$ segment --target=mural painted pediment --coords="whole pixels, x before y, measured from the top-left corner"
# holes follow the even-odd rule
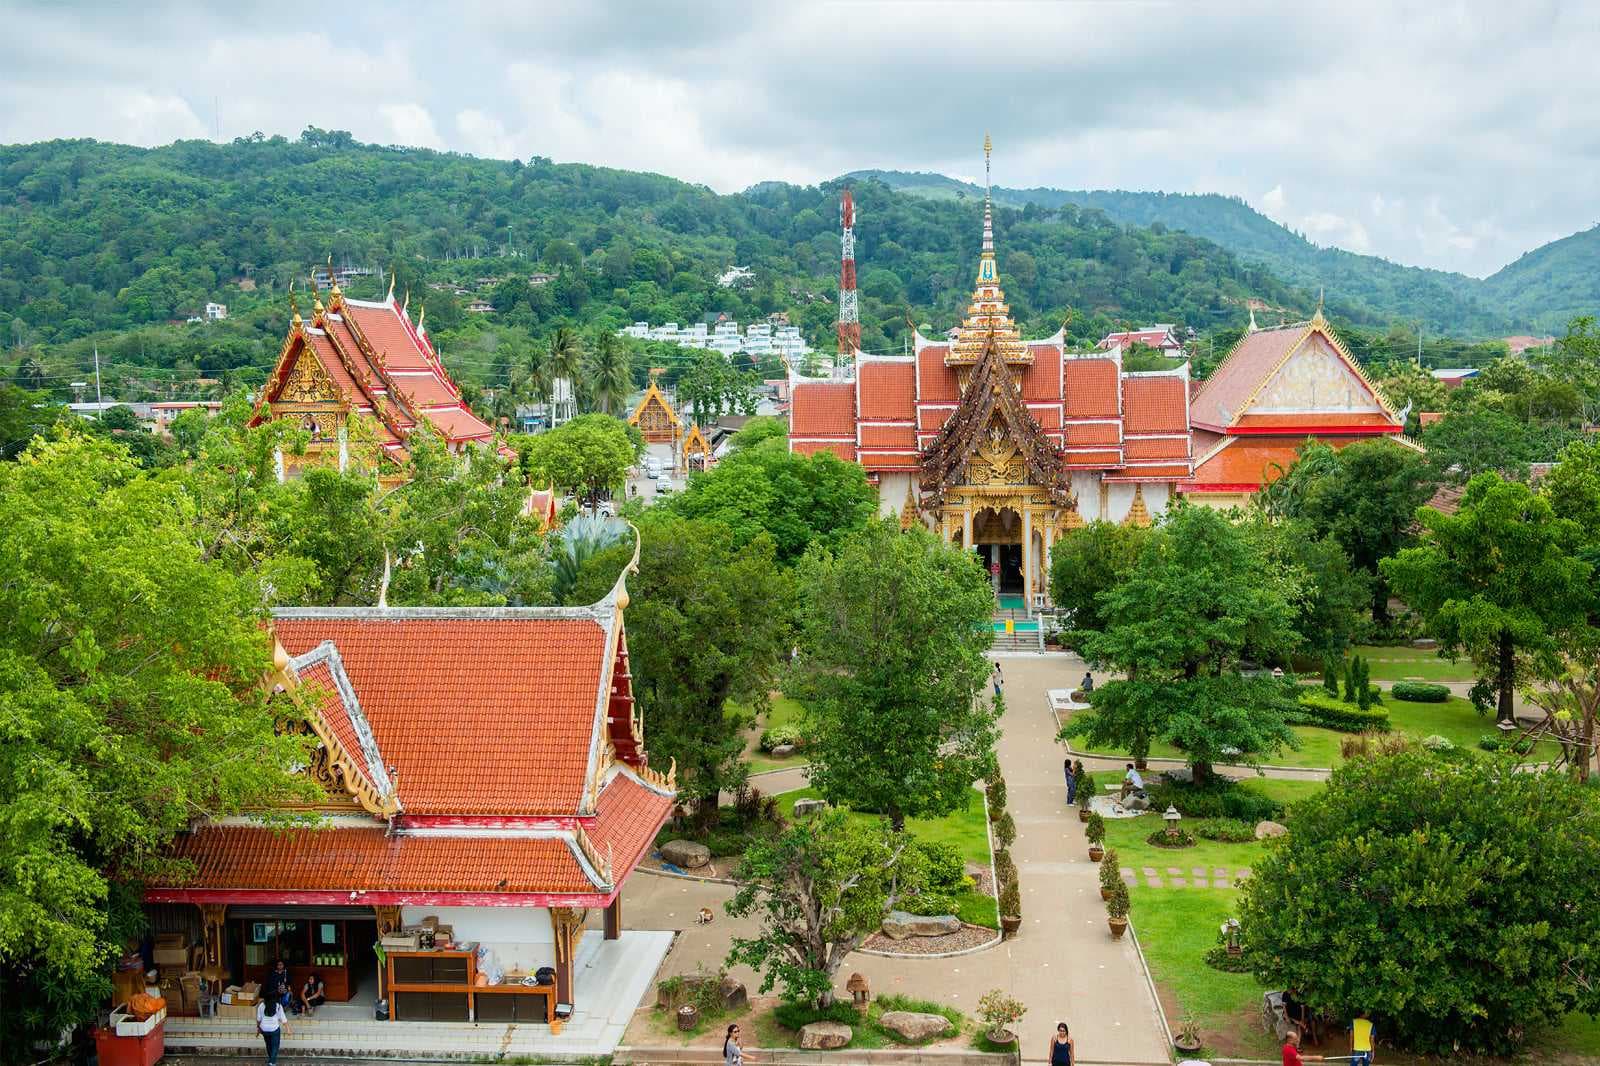
[[[308,349],[302,349],[277,398],[278,402],[293,403],[323,403],[338,402],[340,397],[330,377],[314,354]]]
[[[1370,388],[1321,337],[1313,335],[1269,379],[1246,410],[1244,414],[1335,413],[1375,413],[1383,410]]]

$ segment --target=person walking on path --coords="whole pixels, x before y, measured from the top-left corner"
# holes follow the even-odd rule
[[[262,1036],[265,1044],[267,1066],[276,1066],[282,1037],[286,1029],[287,1016],[282,1001],[275,999],[260,999],[256,1007],[256,1023],[258,1031]]]
[[[1373,1063],[1374,1041],[1374,1028],[1368,1012],[1363,1010],[1358,1017],[1352,1021],[1350,1030],[1351,1042],[1351,1060],[1352,1066],[1369,1066]]]
[[[1063,1021],[1057,1024],[1055,1032],[1050,1042],[1047,1060],[1050,1066],[1073,1066],[1075,1050],[1073,1041],[1070,1035],[1067,1023]]]
[[[1002,694],[1004,680],[1003,673],[1000,665],[997,660],[994,665],[992,676],[992,680],[994,695],[998,699]]]
[[[736,1024],[730,1024],[726,1032],[723,1050],[724,1058],[724,1066],[744,1066],[744,1060],[742,1048],[740,1041],[740,1027]]]
[[[1067,796],[1066,802],[1069,806],[1074,803],[1077,784],[1077,780],[1071,759],[1064,759],[1064,773]]]

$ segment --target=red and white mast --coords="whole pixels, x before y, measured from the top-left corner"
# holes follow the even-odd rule
[[[851,191],[847,188],[841,192],[840,215],[842,233],[841,242],[841,267],[837,331],[838,355],[836,370],[841,371],[847,366],[853,366],[855,355],[860,346],[861,334],[858,312],[853,228],[855,217]]]

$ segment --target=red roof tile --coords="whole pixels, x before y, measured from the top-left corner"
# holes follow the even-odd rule
[[[1121,428],[1118,422],[1087,422],[1085,423],[1069,423],[1066,427],[1066,438],[1069,443],[1075,445],[1105,444],[1116,445],[1121,441]]]
[[[324,611],[280,612],[273,622],[277,638],[292,655],[302,654],[325,640],[333,640],[383,756],[398,770],[397,787],[403,808],[412,814],[570,814],[578,811],[584,789],[604,668],[607,631],[589,617],[420,617],[393,610],[384,613],[331,609]]]
[[[1131,466],[1108,472],[1105,476],[1105,480],[1179,480],[1189,478],[1190,471],[1187,464],[1153,464],[1151,465]]]
[[[355,763],[357,768],[371,786],[377,791],[377,776],[367,758],[366,749],[352,715],[360,710],[346,705],[334,676],[331,655],[318,660],[299,667],[296,671],[301,684],[315,690],[316,700],[310,709],[316,712],[332,732],[339,744]]]
[[[1053,431],[1062,428],[1061,408],[1055,404],[1047,407],[1028,405],[1027,412],[1042,429]]]
[[[1061,401],[1061,375],[1062,352],[1059,346],[1034,344],[1029,346],[1034,356],[1034,362],[1026,367],[1022,375],[1022,392],[1025,401],[1046,400]]]
[[[1175,375],[1125,377],[1122,383],[1125,432],[1129,435],[1153,433],[1187,433],[1189,428],[1187,397],[1183,378]]]
[[[1304,323],[1246,333],[1204,383],[1194,397],[1192,418],[1197,422],[1209,425],[1226,425],[1238,414],[1239,408],[1277,366],[1306,332]]]
[[[1119,416],[1118,384],[1119,375],[1116,363],[1109,359],[1068,359],[1065,366],[1065,401],[1067,418],[1095,417],[1102,418]]]
[[[829,451],[842,460],[852,462],[856,460],[856,450],[854,442],[845,440],[835,441],[797,441],[791,440],[790,449],[796,454],[807,456],[824,451]]]
[[[490,440],[494,434],[492,428],[467,409],[463,408],[438,408],[424,409],[420,412],[446,440],[456,443],[472,440]]]
[[[1384,427],[1398,433],[1402,427],[1382,412],[1323,413],[1292,413],[1246,414],[1235,420],[1234,429],[1294,427]]]
[[[849,437],[853,442],[855,434],[854,384],[849,382],[802,382],[794,385],[790,415],[790,440],[822,437]]]
[[[1072,449],[1065,452],[1065,461],[1068,466],[1115,467],[1121,464],[1121,451],[1115,447],[1107,449]]]
[[[862,425],[860,429],[860,447],[863,452],[875,449],[901,449],[916,450],[916,432],[914,427],[909,424],[902,426]]]
[[[959,388],[957,375],[954,369],[945,365],[944,361],[949,349],[947,345],[930,345],[918,353],[917,359],[920,402],[928,403],[955,402],[959,400]]]
[[[1123,451],[1126,459],[1132,461],[1158,459],[1188,459],[1189,437],[1130,438],[1123,443]]]
[[[860,407],[859,417],[863,421],[890,420],[912,420],[915,408],[915,367],[911,361],[894,362],[862,361],[858,368]]]
[[[626,773],[617,773],[603,789],[597,807],[597,823],[589,835],[600,855],[606,855],[609,849],[614,872],[619,879],[634,866],[652,844],[656,834],[670,813],[675,800],[639,783]]]
[[[215,890],[475,892],[534,893],[584,893],[597,891],[563,838],[389,835],[384,827],[276,830],[249,826],[209,826],[177,837],[173,857],[194,863],[193,879],[165,884]]]
[[[1274,464],[1286,471],[1293,463],[1305,438],[1250,438],[1240,437],[1195,468],[1194,481],[1197,486],[1214,485],[1243,485],[1257,487],[1279,476]]]
[[[375,352],[383,356],[385,366],[390,370],[430,369],[433,363],[424,351],[413,328],[403,320],[398,309],[391,304],[374,306],[345,300],[345,314],[352,318]]]

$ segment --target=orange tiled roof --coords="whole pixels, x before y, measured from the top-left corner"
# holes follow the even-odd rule
[[[1187,399],[1184,378],[1174,375],[1130,376],[1122,380],[1124,424],[1126,435],[1162,433],[1187,433],[1189,429]]]
[[[1194,475],[1195,488],[1203,492],[1206,486],[1246,486],[1253,489],[1274,480],[1278,473],[1273,464],[1287,470],[1295,460],[1304,438],[1241,438],[1231,438],[1232,442],[1196,467]]]
[[[303,686],[315,689],[316,701],[312,708],[333,734],[338,743],[354,762],[357,771],[378,796],[388,796],[392,791],[392,784],[383,758],[335,647],[331,642],[325,642],[291,661],[290,668]]]
[[[591,608],[460,611],[441,612],[424,609],[329,609],[281,609],[274,617],[274,634],[292,656],[303,653],[331,639],[385,759],[397,769],[399,800],[408,814],[571,814],[579,810],[586,781],[606,663],[608,633]]]
[[[1078,446],[1099,444],[1115,446],[1121,442],[1121,428],[1116,422],[1083,422],[1081,423],[1069,423],[1066,427],[1066,439],[1069,444]]]
[[[652,844],[656,833],[669,815],[674,802],[672,798],[642,784],[626,773],[617,773],[604,789],[597,805],[597,824],[589,834],[598,851],[604,856],[610,850],[613,867],[619,875],[633,867]]]
[[[853,443],[855,435],[855,385],[850,382],[824,382],[808,381],[796,383],[793,389],[790,416],[790,438],[798,441],[812,438],[847,438]]]
[[[1076,358],[1067,360],[1064,371],[1066,418],[1115,418],[1120,416],[1119,403],[1119,374],[1116,363],[1109,359],[1091,359]]]
[[[910,361],[893,361],[862,360],[858,366],[859,402],[859,416],[862,421],[899,420],[909,421],[913,419],[915,407],[915,365]]]
[[[948,345],[928,345],[917,354],[919,398],[922,403],[953,403],[959,401],[959,389],[956,371],[944,363],[949,351]]]
[[[1187,459],[1189,455],[1189,438],[1185,436],[1164,437],[1131,438],[1123,443],[1124,458],[1131,461],[1161,459]]]
[[[860,427],[860,447],[863,452],[881,449],[904,450],[916,450],[916,429],[910,424],[902,426],[864,425]]]
[[[1307,327],[1303,323],[1246,333],[1202,385],[1193,400],[1193,416],[1196,421],[1210,425],[1226,425],[1237,415],[1240,407],[1303,336]]]
[[[855,442],[849,440],[827,441],[791,441],[791,450],[796,454],[807,456],[824,451],[829,451],[840,459],[849,462],[857,461]]]
[[[1234,424],[1237,429],[1294,427],[1381,427],[1393,432],[1400,432],[1401,426],[1380,412],[1353,412],[1349,413],[1294,413],[1246,414],[1238,418]]]
[[[1173,464],[1151,464],[1134,466],[1108,471],[1104,476],[1107,481],[1128,480],[1179,480],[1188,478],[1190,470],[1186,462]]]
[[[1055,345],[1029,344],[1035,360],[1023,370],[1022,377],[1022,392],[1025,401],[1042,401],[1047,400],[1060,402],[1062,389],[1061,373],[1062,349]]]

